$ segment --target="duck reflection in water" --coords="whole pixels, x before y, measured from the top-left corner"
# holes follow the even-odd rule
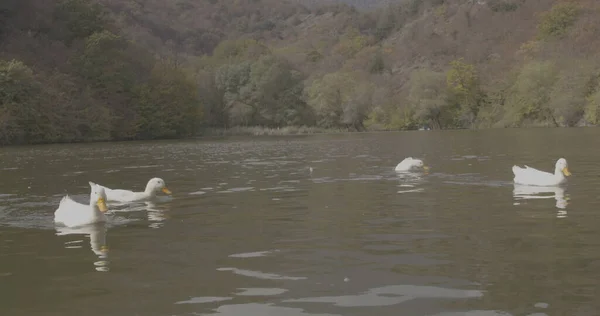
[[[163,226],[165,220],[169,219],[169,215],[166,211],[166,209],[159,208],[157,204],[153,202],[147,201],[145,204],[147,213],[147,217],[150,222],[149,227],[152,228],[159,228]]]
[[[154,201],[145,201],[143,202],[139,202],[135,204],[131,204],[127,207],[123,209],[117,210],[114,212],[121,212],[125,213],[136,212],[145,212],[149,223],[148,228],[159,228],[163,226],[165,221],[170,218],[169,212],[169,204],[161,204]]]
[[[107,228],[105,223],[96,224],[83,226],[70,228],[68,227],[56,227],[56,236],[71,235],[86,235],[90,240],[90,248],[98,257],[98,261],[94,262],[95,270],[102,272],[109,272],[108,250],[109,251],[106,241],[106,236]]]
[[[558,186],[551,186],[547,187],[537,186],[531,186],[518,184],[514,184],[513,196],[516,200],[525,199],[546,199],[553,198],[557,201],[555,205],[559,210],[557,217],[566,217],[566,207],[567,207],[569,198],[566,196],[564,187]],[[547,194],[549,193],[554,195],[541,195],[543,194]]]
[[[395,178],[398,180],[399,184],[398,183],[399,191],[396,193],[403,193],[422,192],[423,188],[418,187],[424,180],[424,174],[416,172],[399,171],[395,171]]]

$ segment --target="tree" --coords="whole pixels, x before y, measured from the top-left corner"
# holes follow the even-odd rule
[[[596,69],[595,73],[591,77],[587,86],[588,87],[586,97],[584,108],[584,118],[586,122],[596,125],[600,122],[600,72]]]
[[[341,123],[347,128],[351,128],[360,131],[365,129],[363,122],[367,117],[368,113],[373,106],[372,98],[373,98],[374,85],[368,82],[361,82],[356,84],[355,88],[351,90],[346,101],[343,105],[343,110],[341,119]]]
[[[565,34],[570,26],[574,24],[580,11],[576,3],[569,2],[559,2],[553,6],[550,10],[541,15],[540,21],[538,25],[538,39],[547,39],[553,37],[558,37]]]
[[[136,137],[136,128],[133,124],[135,113],[134,108],[131,104],[134,86],[148,79],[154,61],[151,57],[123,38],[108,31],[102,31],[93,34],[87,38],[80,55],[72,61],[77,73],[92,90],[95,98],[99,99],[111,110],[112,136],[117,139],[128,139]]]
[[[73,40],[86,38],[94,33],[103,31],[107,23],[106,13],[100,4],[91,2],[88,0],[63,0],[57,3],[54,15],[54,20],[59,23],[64,23],[67,31],[58,33],[67,44],[71,44]]]
[[[261,42],[251,39],[239,39],[237,40],[223,40],[214,50],[212,56],[215,63],[221,64],[226,62],[229,63],[233,63],[247,60],[258,59],[261,55],[270,54],[269,48]]]
[[[584,110],[587,100],[588,95],[593,92],[592,81],[594,81],[598,73],[597,63],[594,61],[576,60],[563,63],[555,83],[549,97],[548,107],[552,111],[552,115],[560,126],[575,126],[584,115]]]
[[[5,0],[0,2],[0,39],[1,41],[7,31],[8,31],[9,25],[8,21],[18,12],[18,7],[22,4],[23,0]]]
[[[86,39],[84,48],[79,58],[74,61],[80,76],[87,80],[91,85],[101,95],[106,99],[113,93],[121,93],[130,90],[134,83],[135,73],[131,69],[130,61],[126,55],[127,43],[125,39],[108,31],[102,31],[93,34]]]
[[[384,39],[393,31],[396,26],[397,20],[393,7],[390,5],[384,10],[380,10],[378,16],[374,34],[377,41],[380,41]]]
[[[368,38],[360,33],[356,28],[350,28],[340,37],[339,41],[334,48],[335,52],[347,58],[351,58],[352,57],[361,50],[367,46],[368,42]]]
[[[592,124],[597,125],[600,121],[600,89],[599,89],[593,93],[586,98],[585,113],[585,117],[586,121]]]
[[[251,68],[251,62],[247,61],[244,61],[236,64],[226,64],[219,67],[214,74],[214,85],[216,92],[221,100],[220,102],[215,103],[219,108],[214,109],[212,112],[222,121],[226,124],[230,123],[231,109],[237,104],[238,109],[243,103],[243,98],[241,94],[243,86],[247,85],[249,81]],[[238,115],[242,114],[245,116],[250,114],[243,112],[236,111]],[[248,118],[243,121],[249,122],[250,118]],[[237,118],[235,121],[240,122]]]
[[[385,69],[385,64],[381,50],[377,50],[372,58],[372,59],[369,66],[369,71],[374,74],[375,73],[382,73]]]
[[[307,107],[301,98],[302,80],[304,79],[301,73],[294,70],[288,62],[272,55],[263,55],[257,62],[252,64],[249,80],[243,91],[245,103],[252,105],[256,112],[254,119],[257,124],[274,127],[281,127],[289,124],[302,122],[307,120]]]
[[[446,79],[450,101],[456,107],[460,109],[458,121],[459,120],[463,126],[472,127],[478,113],[483,98],[483,94],[481,90],[478,75],[474,65],[465,63],[463,58],[450,62],[451,69],[447,71]]]
[[[197,89],[193,81],[186,77],[183,71],[168,61],[160,61],[155,64],[149,81],[136,87],[135,108],[135,116],[136,138],[147,139],[180,137],[193,135],[200,124],[201,112],[202,108],[199,101]]]
[[[310,123],[312,116],[310,110],[302,99],[302,82],[304,78],[301,73],[292,68],[288,62],[273,55],[268,54],[260,56],[254,63],[248,60],[233,64],[226,64],[219,67],[215,73],[215,86],[224,100],[220,103],[223,108],[222,114],[226,112],[231,123],[250,125],[260,125],[272,127],[280,127],[291,124]]]
[[[367,115],[367,111],[371,107],[373,86],[367,83],[359,83],[355,78],[359,74],[351,73],[330,73],[321,78],[314,81],[307,89],[307,96],[308,102],[313,108],[317,117],[317,124],[322,127],[328,128],[343,127],[352,127],[358,130],[364,129],[363,122]]]
[[[44,108],[44,93],[41,85],[30,68],[19,60],[0,61],[0,144],[23,143],[36,143],[51,140],[55,140],[57,134],[52,125],[53,114],[56,109]]]
[[[393,82],[385,81],[374,83],[375,87],[373,91],[372,100],[372,106],[367,116],[368,118],[365,122],[367,129],[384,130],[403,130],[414,129],[418,127],[414,118],[414,109],[406,102],[402,102],[400,97],[394,94]]]
[[[215,75],[213,72],[205,70],[195,72],[194,77],[198,90],[200,102],[203,107],[202,111],[203,115],[202,123],[207,126],[214,127],[226,127],[229,119],[227,108],[227,106],[223,97],[223,91],[221,91],[217,85]]]
[[[313,108],[317,117],[317,125],[327,128],[338,127],[340,124],[340,119],[343,112],[343,105],[345,101],[345,96],[342,92],[349,90],[353,82],[347,74],[331,73],[319,79],[316,79],[307,89],[307,101]]]
[[[410,78],[410,87],[408,101],[413,109],[416,120],[422,123],[430,125],[432,128],[439,129],[451,126],[450,122],[452,118],[449,105],[447,101],[448,97],[446,83],[446,77],[443,73],[437,72],[427,69],[420,69],[412,72]]]
[[[509,125],[514,126],[519,126],[525,121],[551,122],[554,126],[559,126],[554,114],[549,105],[551,99],[551,95],[558,76],[558,72],[555,64],[549,61],[533,61],[528,63],[523,67],[509,91],[506,102],[507,114],[506,120]]]

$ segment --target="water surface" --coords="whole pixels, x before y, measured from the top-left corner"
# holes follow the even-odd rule
[[[174,141],[12,147],[0,149],[0,315],[226,315],[230,316],[299,315],[600,315],[600,230],[598,189],[600,185],[599,148],[594,145],[600,134],[596,128],[580,129],[552,129],[344,134],[271,138],[238,138]],[[60,199],[66,194],[83,203],[89,202],[89,180],[109,187],[143,190],[147,181],[154,176],[163,178],[173,193],[172,199],[114,207],[108,224],[69,229],[56,227],[51,219]],[[550,171],[559,157],[567,158],[573,175],[565,187],[547,189],[516,186],[512,183],[511,165],[523,164]],[[406,156],[421,157],[431,168],[429,173],[396,174],[392,168]]]

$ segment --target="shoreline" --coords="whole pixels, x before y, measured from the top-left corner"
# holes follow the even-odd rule
[[[31,146],[58,145],[66,145],[70,144],[89,145],[108,143],[118,144],[120,143],[143,142],[168,141],[176,141],[214,139],[233,137],[276,137],[299,136],[322,135],[380,133],[409,132],[438,132],[496,130],[533,129],[563,129],[592,128],[598,126],[580,126],[566,127],[538,126],[491,128],[442,129],[418,130],[417,129],[403,130],[390,130],[380,129],[359,131],[348,129],[335,129],[301,126],[289,126],[280,128],[252,127],[210,128],[203,129],[198,135],[185,137],[170,137],[150,139],[128,139],[106,140],[57,141],[58,142],[34,143],[8,144],[0,145],[0,148],[14,148]]]
[[[256,137],[298,136],[305,136],[321,134],[335,134],[358,133],[381,132],[399,132],[394,130],[384,131],[360,131],[340,129],[328,129],[316,127],[296,126],[291,126],[280,128],[252,127],[235,127],[227,129],[223,128],[208,128],[202,129],[197,135],[182,137],[169,137],[149,139],[126,139],[104,140],[89,140],[63,141],[36,143],[26,143],[8,144],[0,145],[0,148],[7,148],[32,146],[57,145],[77,144],[82,145],[86,144],[88,145],[106,143],[120,143],[143,142],[166,141],[175,141],[196,140],[227,137],[245,136]]]

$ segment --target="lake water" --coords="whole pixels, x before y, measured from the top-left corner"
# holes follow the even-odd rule
[[[417,315],[437,316],[478,315],[600,315],[600,198],[599,129],[585,128],[344,134],[289,137],[208,139],[189,141],[52,145],[0,148],[0,315],[226,315],[230,316]],[[78,229],[55,228],[52,214],[65,193],[85,204],[89,199],[89,180],[109,187],[142,190],[151,177],[162,177],[173,194],[172,199],[111,208],[110,223]],[[572,175],[563,189],[535,189],[513,186],[511,166],[520,163],[551,172],[558,157],[567,158]],[[406,156],[420,157],[432,168],[428,174],[397,175],[392,168]]]

